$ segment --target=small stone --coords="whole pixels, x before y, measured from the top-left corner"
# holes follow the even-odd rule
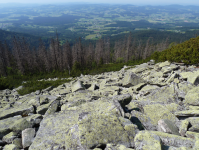
[[[10,132],[10,133],[4,136],[2,140],[7,143],[10,144],[11,144],[14,139],[17,138],[17,133],[13,132]]]
[[[22,149],[23,148],[22,145],[22,139],[20,138],[15,138],[12,142],[12,144],[15,144],[18,148]]]
[[[199,116],[199,110],[187,110],[183,111],[175,112],[175,116],[179,117],[180,116],[190,116],[188,117],[195,116],[193,117],[198,116]]]
[[[55,100],[55,101],[51,103],[48,109],[45,114],[45,116],[52,114],[56,112],[59,106],[60,102],[59,100]]]
[[[162,67],[169,66],[171,63],[167,61],[161,63],[160,62],[159,67]]]
[[[8,144],[10,145],[6,145],[3,150],[19,150],[19,149],[16,145],[12,144]]]
[[[85,88],[81,81],[78,80],[78,82],[77,80],[74,84],[73,82],[71,89],[72,87],[72,92],[75,92],[81,90],[85,90]]]
[[[159,136],[156,135],[147,131],[140,131],[135,137],[134,139],[135,145],[136,150],[162,150],[161,145],[161,138],[160,140]]]
[[[22,131],[22,142],[23,148],[27,148],[28,147],[32,144],[35,134],[35,129],[33,128],[28,128]]]
[[[199,138],[199,133],[188,131],[186,133],[186,137],[190,138],[195,139]]]
[[[166,133],[172,133],[170,134],[180,135],[178,131],[178,129],[175,124],[171,121],[167,119],[162,119],[158,121],[158,127],[159,131],[162,131]]]
[[[182,135],[180,136],[185,136],[186,133],[188,128],[189,122],[188,120],[183,120],[181,123],[180,127],[179,128],[179,133]]]
[[[125,87],[129,87],[137,85],[141,83],[144,83],[144,80],[135,74],[133,73],[129,73],[131,74],[128,74],[124,77],[123,82],[123,86]]]
[[[41,92],[42,91],[38,90],[35,92],[35,95],[39,95]]]

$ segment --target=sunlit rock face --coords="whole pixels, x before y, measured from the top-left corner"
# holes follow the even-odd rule
[[[73,79],[71,82],[55,87],[51,87],[22,96],[17,93],[16,89],[0,91],[0,149],[21,149],[23,148],[33,150],[92,150],[132,150],[130,149],[141,150],[184,149],[199,150],[199,69],[195,66],[187,66],[180,64],[168,62],[157,63],[151,62],[135,66],[126,66],[119,71],[111,72],[106,72],[96,75],[82,75]]]

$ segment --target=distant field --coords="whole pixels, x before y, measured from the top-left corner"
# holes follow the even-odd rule
[[[113,36],[132,31],[153,29],[163,31],[169,31],[181,33],[185,33],[187,31],[199,30],[199,6],[182,6],[178,5],[162,6],[145,6],[123,5],[85,4],[77,5],[68,4],[64,5],[45,5],[29,7],[0,8],[0,28],[5,30],[18,32],[27,33],[37,36],[44,37],[52,37],[57,29],[57,31],[61,39],[69,40],[73,40],[79,37],[86,40],[88,39],[93,40],[99,39],[103,36]]]

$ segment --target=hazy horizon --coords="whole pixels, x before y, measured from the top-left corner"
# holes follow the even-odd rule
[[[84,3],[91,4],[124,4],[141,5],[198,5],[199,7],[199,1],[193,0],[191,0],[187,2],[187,0],[175,0],[177,1],[169,0],[165,1],[153,0],[149,1],[145,0],[141,0],[138,2],[134,0],[124,0],[121,2],[122,1],[108,0],[110,1],[102,0],[97,0],[93,2],[92,0],[58,0],[42,0],[44,1],[36,0],[29,0],[27,3],[27,0],[5,0],[0,0],[0,4],[4,5],[9,4],[23,4],[21,5],[28,4],[40,4],[38,5],[45,4],[62,4],[60,3],[68,4],[66,3],[80,4]]]

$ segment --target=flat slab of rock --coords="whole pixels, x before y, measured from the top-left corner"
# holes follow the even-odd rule
[[[159,67],[163,67],[168,66],[171,64],[169,61],[166,61],[161,63],[160,62]]]
[[[28,116],[28,114],[34,112],[34,107],[32,106],[26,107],[28,106],[19,106],[21,107],[16,107],[5,110],[0,111],[0,120],[7,118],[12,117],[19,115],[24,116]]]
[[[182,116],[188,116],[192,117],[199,116],[199,110],[184,110],[186,111],[181,111],[175,112],[175,116],[179,117]]]
[[[143,98],[145,100],[157,102],[161,102],[167,104],[171,103],[175,103],[177,96],[175,92],[175,88],[174,84],[171,84],[171,85],[159,88],[160,89],[155,90],[149,95]]]
[[[129,137],[134,137],[138,130],[136,126],[130,123],[126,123],[126,121],[122,119],[118,108],[113,102],[103,101],[97,101],[84,104],[77,107],[72,107],[68,110],[57,113],[50,115],[42,120],[39,130],[32,144],[29,149],[32,150],[55,149],[78,149],[78,148],[83,149],[89,149],[94,147],[100,144],[106,144],[110,142],[117,144],[122,144],[128,147],[134,146],[132,142]]]
[[[160,104],[154,104],[150,105],[147,105],[143,107],[144,111],[144,114],[150,118],[152,122],[152,124],[157,126],[158,125],[158,121],[162,119],[166,119],[174,121],[174,122],[178,120],[166,107]]]
[[[10,145],[6,145],[3,150],[20,150],[17,146],[13,144],[8,144]]]
[[[162,132],[156,131],[149,131],[149,132],[154,134],[160,137],[160,138],[162,142],[162,144],[170,146],[179,147],[183,147],[190,148],[194,147],[195,143],[196,142],[192,139],[190,138],[187,138],[175,135]]]

